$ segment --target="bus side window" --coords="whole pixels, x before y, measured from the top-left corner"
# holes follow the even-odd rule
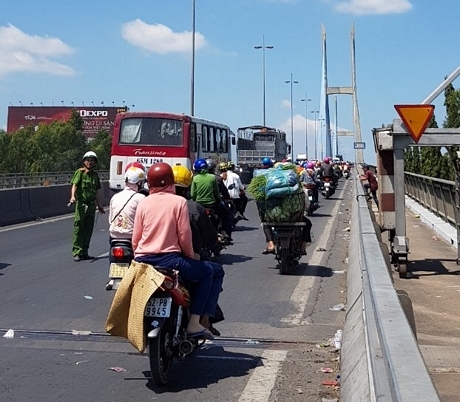
[[[209,146],[208,150],[211,152],[214,152],[216,148],[215,147],[215,128],[213,127],[209,127]]]
[[[191,123],[190,126],[190,151],[192,152],[196,152],[197,148],[196,137],[196,125],[195,123]]]
[[[202,150],[206,152],[210,150],[209,149],[208,127],[204,125],[202,127]]]
[[[221,153],[223,152],[222,141],[222,130],[219,128],[217,128],[216,131],[216,152]]]
[[[225,129],[223,129],[221,134],[222,152],[227,153],[228,151],[228,131]]]

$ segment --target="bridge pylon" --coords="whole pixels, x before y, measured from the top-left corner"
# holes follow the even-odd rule
[[[360,143],[362,142],[361,130],[357,94],[356,72],[355,53],[355,31],[354,24],[352,24],[351,33],[351,86],[337,86],[333,87],[328,85],[327,74],[326,36],[326,31],[322,25],[323,63],[322,96],[325,95],[321,102],[324,107],[324,117],[326,124],[326,153],[328,156],[332,156],[332,132],[329,115],[329,108],[328,95],[351,95],[353,104],[353,132],[351,133],[354,137],[354,141]],[[356,163],[363,163],[364,161],[362,149],[355,149],[355,159]],[[338,142],[338,137],[342,135],[350,135],[350,132],[346,131],[344,132],[338,131],[338,125],[336,120],[335,141]],[[337,142],[335,149],[338,149]]]

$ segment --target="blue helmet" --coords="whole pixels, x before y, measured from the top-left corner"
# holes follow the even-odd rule
[[[205,159],[197,159],[194,163],[193,168],[195,172],[199,172],[203,170],[208,170],[208,164]]]
[[[262,160],[262,165],[265,166],[271,166],[272,164],[272,162],[270,158],[268,157],[264,157]]]

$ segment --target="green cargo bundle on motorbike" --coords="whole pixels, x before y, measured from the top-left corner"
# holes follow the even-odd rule
[[[254,196],[261,220],[263,226],[269,226],[273,232],[276,249],[276,258],[279,262],[280,272],[284,274],[288,273],[290,267],[297,265],[302,254],[300,249],[302,242],[301,234],[302,228],[307,225],[302,220],[305,209],[305,194],[298,177],[295,165],[284,165],[280,167],[258,171],[248,187],[248,189]]]

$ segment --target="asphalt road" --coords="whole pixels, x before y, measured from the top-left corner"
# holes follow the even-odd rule
[[[159,389],[151,384],[147,354],[138,353],[126,340],[105,334],[104,324],[114,293],[105,291],[108,268],[108,250],[107,215],[101,215],[97,221],[89,253],[99,257],[93,261],[73,262],[71,254],[72,215],[0,229],[0,336],[10,329],[15,330],[13,339],[0,337],[0,402],[46,401],[166,401],[320,401],[322,397],[338,397],[337,388],[321,385],[322,380],[335,380],[340,368],[331,347],[317,347],[343,326],[344,312],[331,310],[332,306],[346,301],[346,265],[352,184],[341,179],[337,193],[329,200],[321,200],[321,207],[312,219],[315,240],[293,275],[280,275],[273,255],[261,255],[265,242],[254,202],[248,204],[248,222],[241,222],[234,234],[235,244],[224,251],[217,261],[224,264],[226,275],[220,301],[226,320],[216,325],[223,335],[191,357],[174,364],[169,385]],[[320,369],[325,367],[334,369],[334,373],[324,374]],[[121,367],[127,371],[115,372],[112,367]]]

